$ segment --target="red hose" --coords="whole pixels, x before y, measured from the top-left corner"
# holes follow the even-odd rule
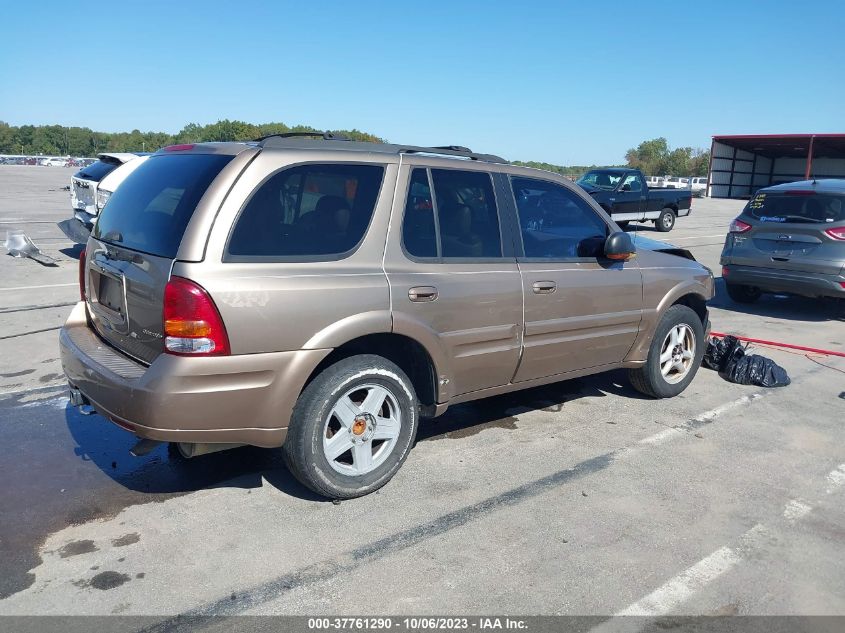
[[[739,336],[735,336],[738,340],[746,342],[761,344],[775,347],[779,347],[791,349],[830,356],[845,357],[845,352],[832,351],[790,344],[764,340]],[[722,338],[728,335],[720,332],[710,332],[711,336]]]

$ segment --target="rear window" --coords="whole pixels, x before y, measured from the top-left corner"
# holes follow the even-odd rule
[[[233,156],[213,154],[154,155],[131,174],[112,195],[101,213],[93,234],[95,238],[154,255],[171,258],[175,256],[187,225],[199,201],[211,183]]]
[[[85,167],[84,167],[75,174],[74,177],[81,179],[98,182],[112,171],[119,166],[119,163],[101,161],[100,159]]]
[[[746,214],[763,222],[792,223],[833,223],[845,220],[845,196],[833,194],[818,194],[810,192],[793,191],[795,192],[758,192],[749,202],[745,209]]]
[[[231,262],[259,258],[274,260],[316,260],[339,259],[352,253],[364,236],[373,214],[384,173],[384,166],[369,164],[319,164],[313,163],[285,169],[272,176],[258,188],[239,216],[229,240],[226,259]]]

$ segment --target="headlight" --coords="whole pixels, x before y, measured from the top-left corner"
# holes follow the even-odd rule
[[[102,210],[108,201],[112,193],[112,192],[106,190],[98,189],[97,198],[97,207],[98,211]]]

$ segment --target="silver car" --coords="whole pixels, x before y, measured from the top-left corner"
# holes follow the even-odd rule
[[[749,201],[742,213],[732,222],[721,257],[722,273],[728,294],[735,302],[752,303],[764,293],[786,293],[809,297],[845,297],[845,179],[828,179],[788,183],[761,189]]]

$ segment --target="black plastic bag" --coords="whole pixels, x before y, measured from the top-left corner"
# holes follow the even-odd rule
[[[706,367],[716,370],[724,379],[737,384],[762,386],[769,388],[780,387],[789,385],[791,381],[786,371],[772,360],[756,354],[748,355],[736,337],[727,336],[722,339],[711,338],[708,343],[703,362]]]
[[[708,368],[717,371],[722,371],[736,349],[741,346],[737,337],[729,336],[723,338],[713,337],[709,339],[703,359],[703,365]]]

